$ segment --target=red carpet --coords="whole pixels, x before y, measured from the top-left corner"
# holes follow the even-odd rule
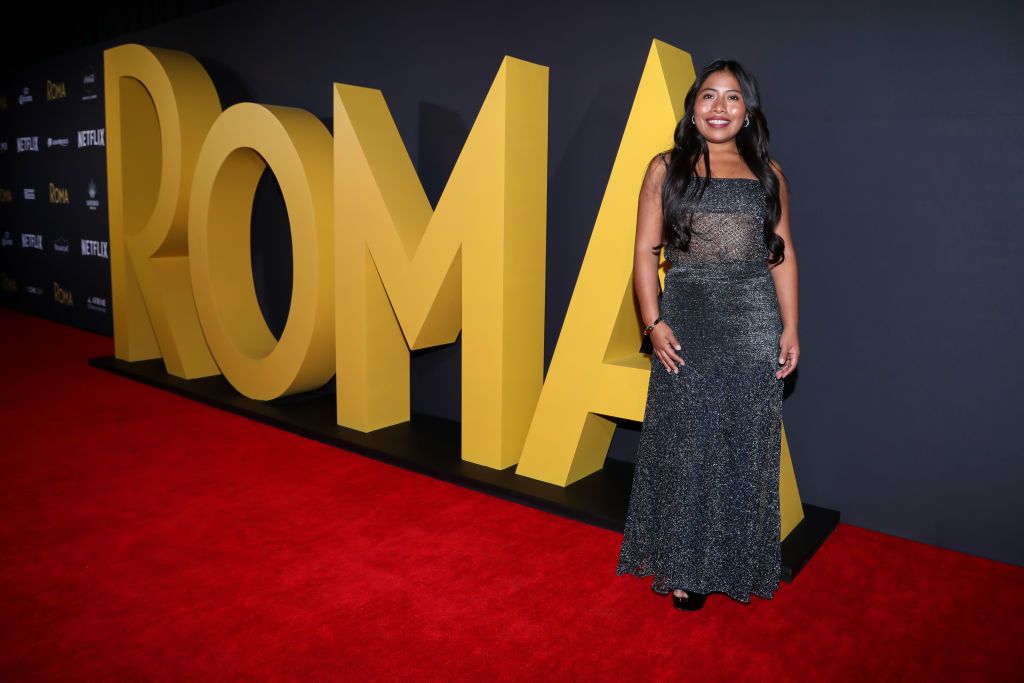
[[[682,613],[648,589],[649,580],[613,575],[621,535],[563,519],[329,447],[91,368],[88,357],[111,354],[113,341],[0,308],[2,382],[0,422],[0,676],[1,680],[528,680],[632,681],[637,680],[1022,680],[1024,569],[937,548],[843,524],[793,584],[783,584],[773,600],[754,599],[747,607],[715,594],[700,613]]]

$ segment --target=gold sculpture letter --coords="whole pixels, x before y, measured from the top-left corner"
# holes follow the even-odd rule
[[[188,379],[219,373],[202,335],[193,300],[187,258],[187,204],[195,161],[206,133],[221,110],[217,93],[205,70],[193,57],[181,52],[127,44],[104,51],[104,62],[111,271],[115,356],[128,362],[163,357],[168,373]]]
[[[517,462],[542,383],[547,152],[547,68],[506,56],[487,95],[437,207],[432,211],[382,95],[378,90],[335,83],[335,199],[336,223],[338,424],[365,432],[410,420],[409,351],[453,342],[462,328],[462,458],[501,470]]]
[[[319,387],[334,375],[332,175],[331,139],[329,131],[309,112],[293,108],[241,103],[226,109],[212,127],[199,155],[191,195],[188,232],[192,280],[197,310],[212,353],[228,381],[247,398],[266,400]],[[290,310],[280,341],[275,339],[267,326],[258,303],[252,275],[250,239],[252,203],[258,181],[268,166],[278,179],[285,201],[291,230],[294,274]]]
[[[601,469],[616,425],[607,415],[642,421],[650,370],[650,357],[639,352],[643,337],[632,282],[632,269],[637,199],[647,162],[658,152],[671,147],[673,130],[682,113],[684,95],[695,77],[689,54],[654,40],[611,173],[529,434],[516,473],[563,486]]]
[[[674,128],[683,113],[683,99],[695,76],[690,54],[655,39],[652,44],[583,263],[516,473],[564,487],[602,468],[616,423],[607,416],[643,421],[652,358],[639,352],[643,337],[639,308],[631,285],[638,194],[647,164],[655,154],[671,147]],[[802,510],[783,432],[782,495],[783,537],[802,519]]]

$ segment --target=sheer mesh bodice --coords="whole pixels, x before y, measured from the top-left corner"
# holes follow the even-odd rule
[[[693,262],[753,261],[767,259],[768,253],[764,240],[763,229],[766,211],[764,191],[759,180],[743,178],[713,178],[701,198],[693,217],[690,242],[688,251],[682,251],[670,246],[666,246],[665,257],[674,264]],[[698,176],[693,181],[686,193],[692,207],[700,186],[707,182]]]

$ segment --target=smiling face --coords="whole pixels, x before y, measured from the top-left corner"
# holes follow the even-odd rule
[[[697,130],[709,143],[725,142],[735,137],[744,125],[747,112],[738,80],[729,71],[719,70],[708,76],[697,95],[694,105],[694,114]]]

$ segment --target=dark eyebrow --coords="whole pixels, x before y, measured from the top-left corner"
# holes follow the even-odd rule
[[[702,93],[706,90],[711,90],[709,91],[717,92],[717,90],[713,88],[709,87],[704,87],[700,92]],[[730,92],[743,94],[739,91],[740,90],[731,89],[724,91],[728,93]]]

